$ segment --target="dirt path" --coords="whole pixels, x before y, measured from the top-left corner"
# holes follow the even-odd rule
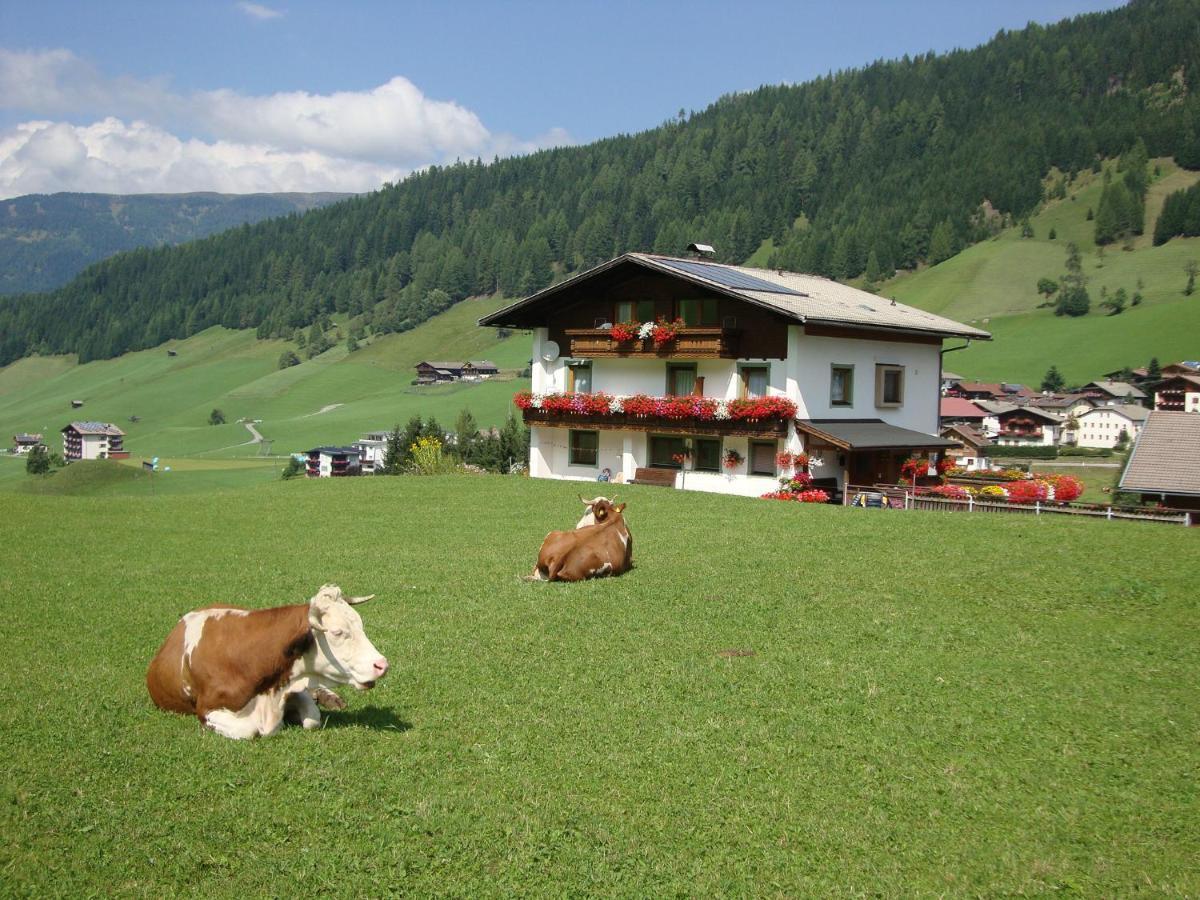
[[[308,414],[303,417],[310,417],[331,411],[344,405],[343,403],[335,403],[323,407],[315,413]]]

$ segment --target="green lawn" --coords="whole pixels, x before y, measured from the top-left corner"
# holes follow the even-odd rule
[[[1197,800],[1200,654],[1193,566],[1196,534],[1177,527],[1024,517],[865,512],[630,487],[621,490],[636,543],[636,569],[622,578],[571,586],[522,583],[545,531],[574,523],[578,485],[493,476],[265,482],[232,491],[147,496],[136,481],[108,496],[29,496],[0,470],[0,497],[14,531],[0,550],[3,791],[0,870],[7,895],[232,896],[294,894],[782,895],[1197,894],[1200,816]],[[152,707],[141,684],[145,665],[181,612],[219,600],[269,605],[302,600],[327,580],[379,598],[362,609],[369,635],[392,662],[392,674],[315,734],[292,729],[270,740],[235,744]]]

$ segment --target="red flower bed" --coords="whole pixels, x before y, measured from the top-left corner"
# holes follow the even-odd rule
[[[1073,476],[1062,474],[1043,475],[1042,479],[1054,488],[1054,500],[1062,502],[1070,502],[1079,498],[1083,492],[1084,488],[1082,482]]]
[[[1027,504],[1046,500],[1048,496],[1048,485],[1044,482],[1031,480],[1011,482],[1006,489],[1009,503]]]
[[[800,491],[779,490],[762,495],[762,499],[773,499],[807,503],[829,503],[829,495],[826,491],[819,489]]]
[[[960,500],[967,500],[969,497],[969,493],[965,487],[958,485],[943,485],[932,487],[928,489],[928,493],[945,498]]]

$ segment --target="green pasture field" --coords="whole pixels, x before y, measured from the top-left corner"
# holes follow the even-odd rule
[[[637,567],[623,577],[572,586],[522,583],[546,530],[575,523],[579,485],[496,476],[273,481],[212,493],[116,493],[102,496],[26,495],[0,486],[10,537],[0,546],[2,811],[0,877],[6,895],[254,896],[303,894],[745,896],[1200,893],[1200,806],[1197,802],[1200,655],[1192,530],[1177,527],[1022,517],[851,510],[623,486]],[[181,613],[217,601],[263,606],[302,601],[328,580],[379,598],[361,608],[369,635],[392,662],[391,675],[311,734],[292,728],[271,739],[232,743],[151,705],[142,682],[145,665]]]
[[[61,449],[59,430],[72,420],[112,421],[126,431],[125,447],[138,457],[199,456],[222,458],[253,457],[259,450],[238,418],[262,419],[256,427],[272,443],[271,452],[279,456],[324,444],[343,444],[358,439],[365,431],[389,429],[415,415],[436,416],[450,429],[461,407],[469,407],[482,427],[502,424],[511,407],[511,396],[529,382],[514,375],[529,364],[530,340],[524,333],[497,341],[494,330],[477,328],[475,320],[506,302],[499,298],[463,301],[411,332],[378,337],[353,354],[342,344],[301,365],[278,370],[279,354],[293,345],[279,340],[258,341],[252,332],[213,328],[191,338],[114,359],[79,365],[66,358],[27,358],[0,370],[0,435],[28,432],[42,432],[53,449]],[[491,358],[506,374],[483,383],[422,387],[411,386],[417,361],[432,359]],[[212,408],[222,409],[228,424],[215,426],[207,424]],[[71,400],[84,400],[82,408],[72,409]]]
[[[1056,365],[1069,383],[1085,383],[1122,366],[1144,366],[1155,355],[1163,363],[1193,357],[1200,328],[1200,294],[1183,295],[1187,279],[1183,266],[1190,260],[1200,261],[1200,238],[1176,238],[1159,247],[1152,247],[1152,232],[1166,195],[1195,183],[1198,173],[1181,170],[1169,159],[1156,159],[1161,175],[1153,180],[1148,193],[1144,235],[1134,239],[1128,251],[1119,243],[1105,247],[1102,257],[1093,242],[1094,223],[1086,218],[1088,208],[1097,209],[1103,185],[1101,176],[1083,172],[1073,184],[1066,199],[1048,202],[1032,220],[1034,238],[1021,238],[1019,226],[1005,229],[996,237],[970,247],[941,264],[901,275],[881,286],[881,294],[993,332],[994,342],[974,342],[969,349],[946,356],[946,368],[968,377],[1039,384],[1050,365]],[[1053,310],[1036,308],[1046,299],[1035,291],[1039,277],[1057,279],[1065,271],[1066,245],[1073,240],[1080,249],[1093,309],[1085,318],[1054,317]],[[1128,297],[1140,291],[1145,302],[1114,317],[1099,307],[1105,287],[1111,294],[1123,287]],[[1048,238],[1052,227],[1057,238]]]

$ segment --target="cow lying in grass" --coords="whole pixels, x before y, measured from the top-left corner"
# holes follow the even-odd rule
[[[145,680],[154,703],[162,709],[196,715],[204,725],[227,737],[239,739],[275,734],[287,719],[309,729],[318,728],[322,720],[313,695],[327,705],[344,706],[343,700],[327,688],[348,684],[365,691],[388,672],[388,664],[365,635],[361,618],[352,607],[375,596],[345,597],[338,585],[324,585],[308,603],[254,611],[230,606],[212,606],[183,615],[151,662]]]
[[[623,517],[624,504],[616,505],[606,498],[599,497],[591,501],[581,499],[590,508],[575,530],[550,532],[543,541],[534,570],[527,580],[548,581],[575,581],[622,574],[632,567],[633,540]],[[584,524],[590,516],[595,524]]]

